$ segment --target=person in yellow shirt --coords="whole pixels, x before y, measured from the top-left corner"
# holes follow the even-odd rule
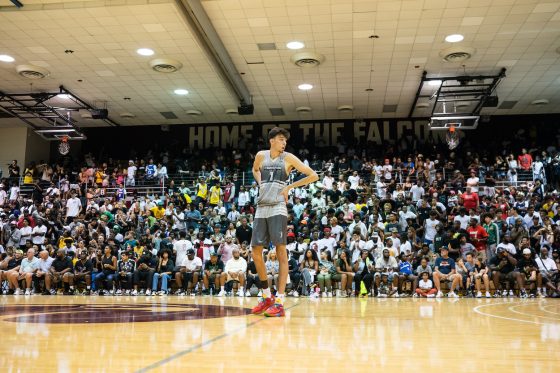
[[[222,192],[222,188],[221,190],[220,184],[216,184],[210,188],[210,197],[209,201],[212,208],[217,206],[221,199],[223,193]]]
[[[195,202],[197,205],[201,202],[205,204],[207,200],[208,196],[208,186],[205,179],[201,177],[199,180],[199,183],[196,184],[196,198]]]
[[[151,210],[153,216],[158,220],[160,220],[164,217],[165,213],[164,203],[161,201],[159,201],[156,206],[150,209],[150,212]]]
[[[29,166],[25,168],[24,172],[23,176],[24,175],[23,183],[26,184],[33,184],[34,169],[34,165],[32,164],[29,165]]]

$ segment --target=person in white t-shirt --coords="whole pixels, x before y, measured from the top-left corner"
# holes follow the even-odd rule
[[[556,293],[560,293],[560,287],[558,282],[554,283],[555,279],[557,281],[559,269],[556,263],[553,259],[548,257],[549,250],[547,246],[542,246],[540,254],[536,259],[540,274],[541,274],[543,283],[546,287],[540,289],[542,295],[546,296],[546,289],[551,290],[550,295]]]
[[[470,219],[471,217],[465,214],[467,212],[465,208],[461,208],[459,211],[459,215],[458,215],[454,217],[454,221],[459,221],[460,223],[461,229],[465,229],[466,230],[469,224]]]
[[[337,244],[337,242],[335,238],[331,236],[331,228],[325,226],[324,231],[324,236],[322,239],[318,240],[317,244],[320,251],[325,249],[330,252],[332,257],[334,257],[335,252]]]
[[[44,224],[44,223],[43,219],[37,219],[37,225],[33,228],[32,235],[32,241],[34,245],[38,245],[40,249],[41,248],[43,247],[46,233],[47,233],[47,228]]]
[[[434,298],[437,292],[437,290],[433,287],[433,283],[429,278],[429,273],[427,272],[422,272],[421,275],[421,280],[419,281],[418,286],[414,295],[417,297],[419,296],[422,297]]]
[[[173,251],[176,256],[175,262],[177,265],[179,268],[187,256],[188,250],[193,248],[192,243],[186,239],[186,231],[179,231],[179,240],[176,241],[173,246]],[[180,271],[180,269],[176,267],[175,272]]]
[[[423,187],[416,184],[414,184],[410,189],[410,191],[412,199],[413,202],[417,202],[421,199],[425,192],[424,188]]]
[[[19,195],[20,190],[19,186],[18,186],[14,183],[10,189],[9,195],[9,199],[12,203],[12,201],[16,201]]]
[[[7,194],[5,190],[1,188],[0,189],[0,207],[3,207],[5,203],[7,198]]]
[[[66,214],[67,220],[71,221],[76,217],[77,217],[81,209],[82,205],[80,199],[76,197],[76,196],[75,192],[72,192],[71,196],[72,197],[67,200],[66,205],[66,210],[67,210]]]
[[[31,240],[32,238],[33,227],[29,226],[29,222],[26,217],[25,219],[24,217],[22,224],[24,225],[20,228],[20,231],[21,235],[19,244],[22,250],[24,249],[27,240]]]
[[[429,219],[426,220],[424,224],[425,230],[425,232],[424,241],[429,244],[432,244],[434,240],[435,236],[437,232],[436,230],[436,226],[441,223],[440,221],[436,219],[437,213],[437,212],[432,210],[429,214]]]
[[[470,177],[467,179],[466,184],[467,187],[471,187],[471,192],[474,193],[478,193],[479,189],[479,179],[476,175],[476,173],[473,169],[470,173]]]
[[[240,256],[240,252],[238,248],[232,250],[233,257],[226,262],[225,266],[224,271],[221,275],[222,283],[231,286],[231,282],[239,282],[237,294],[239,297],[243,297],[244,293],[243,289],[245,284],[245,276],[247,269],[247,263],[245,259]],[[216,296],[226,296],[225,285],[221,287],[220,293]]]
[[[129,165],[127,169],[127,175],[125,183],[126,186],[135,186],[135,177],[137,169],[135,165],[133,160],[129,160]]]
[[[176,285],[177,284],[179,288],[177,292],[180,295],[186,288],[187,294],[190,294],[194,288],[197,283],[198,285],[199,275],[201,274],[202,266],[202,261],[199,257],[195,256],[195,252],[192,248],[187,250],[187,255],[182,262],[180,266],[180,271],[175,274]]]
[[[352,175],[348,177],[348,181],[350,184],[350,189],[352,189],[356,190],[358,186],[360,180],[360,176],[358,175],[358,171],[354,171]]]

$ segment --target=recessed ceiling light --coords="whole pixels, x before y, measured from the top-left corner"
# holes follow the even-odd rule
[[[72,96],[69,94],[58,94],[57,97],[63,99],[70,99]]]
[[[549,100],[545,99],[539,99],[532,101],[531,104],[534,105],[545,105],[549,104]]]
[[[301,84],[297,87],[301,90],[311,90],[313,87],[313,85],[306,83],[302,84]]]
[[[15,60],[14,58],[8,55],[2,55],[4,54],[0,55],[0,61],[5,62],[14,62]]]
[[[137,52],[138,54],[144,56],[151,56],[155,53],[154,52],[152,49],[146,48],[141,48],[137,50]]]
[[[303,43],[299,41],[291,41],[286,44],[286,46],[288,49],[295,50],[301,49],[305,47],[304,43]]]
[[[188,90],[184,89],[178,89],[174,90],[174,93],[178,95],[186,95],[190,92]]]
[[[464,36],[460,34],[452,34],[445,37],[445,41],[448,42],[452,43],[459,42],[463,40],[464,40]]]
[[[431,86],[438,86],[442,84],[442,81],[440,80],[432,80],[427,83]]]

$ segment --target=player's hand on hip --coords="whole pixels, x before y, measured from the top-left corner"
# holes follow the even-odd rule
[[[284,197],[285,203],[288,203],[289,198],[288,193],[289,193],[289,189],[287,186],[283,188],[281,192],[281,195]]]

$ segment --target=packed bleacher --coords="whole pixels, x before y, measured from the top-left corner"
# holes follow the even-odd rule
[[[519,150],[491,154],[461,149],[451,152],[435,148],[423,148],[415,152],[384,148],[382,154],[341,143],[336,149],[291,149],[321,175],[318,182],[291,191],[288,207],[289,296],[328,297],[404,297],[559,297],[560,239],[558,194],[560,170],[560,156],[555,148]],[[150,152],[127,160],[99,159],[88,153],[80,160],[63,158],[54,163],[36,162],[21,167],[14,160],[0,186],[0,280],[3,294],[26,295],[144,295],[258,296],[260,284],[252,258],[250,242],[258,188],[250,171],[256,149],[242,149],[228,153],[214,149],[203,154],[186,149],[176,154]],[[274,288],[278,279],[279,263],[273,246],[265,252],[269,285]],[[293,172],[289,179],[301,177]]]

